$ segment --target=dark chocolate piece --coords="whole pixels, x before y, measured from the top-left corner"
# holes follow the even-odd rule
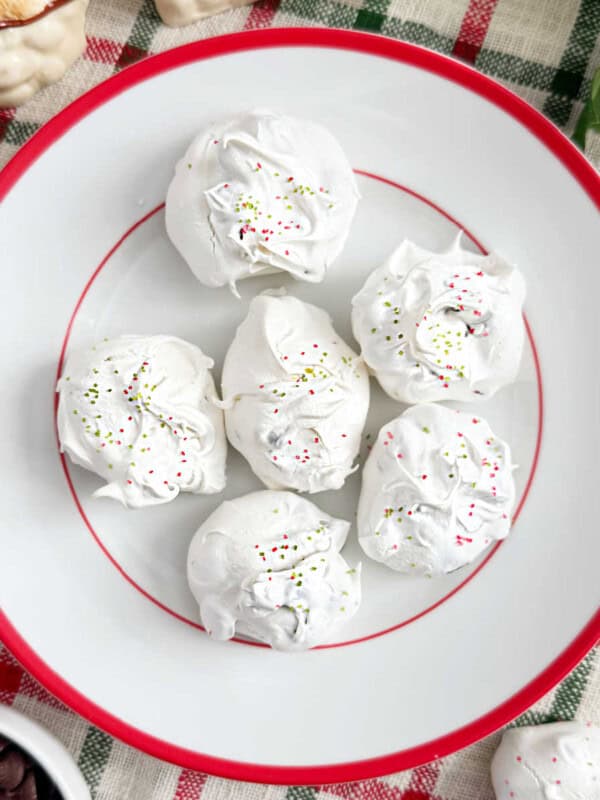
[[[10,800],[41,800],[38,795],[36,784],[36,779],[33,770],[29,770],[26,774],[23,781],[21,783],[13,792],[9,793]]]
[[[26,770],[25,758],[22,752],[16,750],[8,747],[0,756],[0,789],[11,790],[16,789],[22,782],[24,778]]]
[[[0,800],[62,800],[62,795],[44,770],[24,751],[12,742],[0,737]]]

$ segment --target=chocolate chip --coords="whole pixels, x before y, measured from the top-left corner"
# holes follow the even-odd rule
[[[62,800],[62,796],[50,778],[40,766],[24,751],[12,742],[0,737],[0,800]]]
[[[13,800],[38,800],[38,795],[35,776],[33,771],[29,771],[20,785],[8,795]]]
[[[26,770],[25,759],[22,753],[12,749],[5,749],[0,758],[0,789],[11,790],[15,789],[23,780]]]

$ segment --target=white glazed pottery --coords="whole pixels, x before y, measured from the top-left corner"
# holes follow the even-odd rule
[[[600,557],[594,437],[598,429],[596,355],[600,181],[590,165],[551,124],[513,94],[466,66],[412,45],[357,33],[322,30],[268,30],[201,41],[138,63],[79,99],[42,129],[0,174],[3,287],[2,346],[3,381],[0,592],[2,637],[28,669],[64,701],[116,736],[158,757],[228,777],[288,784],[352,780],[412,767],[470,744],[518,714],[561,679],[596,641],[600,627],[597,569]],[[343,553],[349,562],[363,561],[363,602],[359,611],[328,646],[289,656],[242,641],[212,642],[198,626],[197,610],[184,578],[187,547],[200,522],[224,500],[261,487],[243,460],[230,449],[227,488],[221,496],[180,498],[164,507],[133,512],[90,497],[100,481],[59,458],[54,431],[54,385],[68,349],[125,332],[174,334],[201,346],[216,361],[215,374],[252,295],[283,284],[290,293],[328,309],[338,334],[351,343],[350,298],[404,236],[433,251],[448,246],[460,226],[466,230],[465,247],[497,250],[521,269],[527,282],[527,342],[519,378],[488,401],[461,406],[486,417],[495,433],[510,443],[517,469],[517,519],[507,540],[465,569],[435,580],[402,577],[362,556],[353,526]],[[176,162],[195,133],[211,120],[259,106],[314,119],[331,129],[357,171],[362,198],[348,243],[322,285],[307,285],[276,275],[240,283],[241,301],[225,289],[207,290],[197,281],[166,237],[162,205]],[[330,514],[353,521],[361,478],[357,473],[340,492],[315,495],[316,502]],[[369,434],[404,409],[373,385]]]
[[[86,11],[89,0],[60,0],[49,4],[45,11],[31,19],[17,22],[0,22],[0,107],[20,106],[40,89],[59,80],[85,48],[85,35],[84,28]]]
[[[236,8],[250,3],[254,0],[155,0],[157,9],[165,24],[174,27],[185,26],[204,18],[220,13],[228,9]]]
[[[0,704],[0,735],[12,741],[31,756],[44,770],[60,791],[64,800],[90,800],[90,794],[87,786],[80,772],[69,753],[61,743],[44,728],[13,709]]]

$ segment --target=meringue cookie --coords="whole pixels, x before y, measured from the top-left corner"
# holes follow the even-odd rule
[[[235,282],[253,275],[284,271],[302,280],[317,282],[322,280],[326,270],[342,249],[348,234],[359,196],[352,170],[339,144],[326,129],[312,122],[266,112],[255,111],[225,123],[215,124],[195,139],[180,162],[168,191],[166,205],[166,223],[168,235],[199,280],[209,287],[228,285],[235,291]]]
[[[524,338],[522,307],[526,291],[522,274],[496,254],[482,256],[466,251],[460,245],[460,234],[447,252],[436,254],[407,241],[403,242],[384,264],[370,275],[362,289],[353,299],[352,322],[354,335],[361,346],[363,357],[385,392],[396,400],[409,403],[451,400],[470,401],[482,395],[489,396],[515,379],[520,363]]]
[[[358,452],[369,403],[369,378],[363,362],[336,333],[326,312],[292,297],[265,294],[252,299],[247,317],[240,326],[225,358],[222,385],[226,405],[225,420],[228,440],[246,458],[256,475],[270,488],[290,488],[309,493],[340,488],[353,469],[352,464]]]
[[[494,756],[491,767],[492,781],[497,800],[600,800],[600,728],[573,721],[510,729],[505,731],[500,745]]]
[[[494,435],[486,421],[479,417],[432,404],[409,407],[402,415],[383,426],[365,464],[358,508],[358,532],[361,546],[370,557],[400,572],[429,575],[448,573],[472,561],[492,542],[506,537],[511,524],[510,515],[515,500],[515,491],[509,447]]]
[[[222,504],[202,525],[193,538],[188,555],[188,579],[191,590],[199,605],[202,622],[212,637],[219,640],[231,639],[236,631],[262,641],[279,650],[303,650],[322,643],[342,623],[354,614],[360,603],[360,565],[352,570],[339,552],[347,536],[349,523],[331,517],[309,501],[289,492],[258,491]]]
[[[115,498],[131,509],[169,502],[180,492],[209,494],[221,491],[225,485],[226,442],[222,414],[210,369],[214,363],[197,347],[173,336],[140,336],[130,335],[104,341],[94,347],[79,351],[70,356],[59,381],[58,430],[62,453],[66,452],[75,463],[98,474],[108,482],[93,496]]]

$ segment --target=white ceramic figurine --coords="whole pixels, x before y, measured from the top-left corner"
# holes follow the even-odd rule
[[[85,15],[89,0],[55,0],[51,3],[40,0],[0,0],[0,108],[19,106],[31,98],[38,90],[61,79],[67,70],[85,49]]]

